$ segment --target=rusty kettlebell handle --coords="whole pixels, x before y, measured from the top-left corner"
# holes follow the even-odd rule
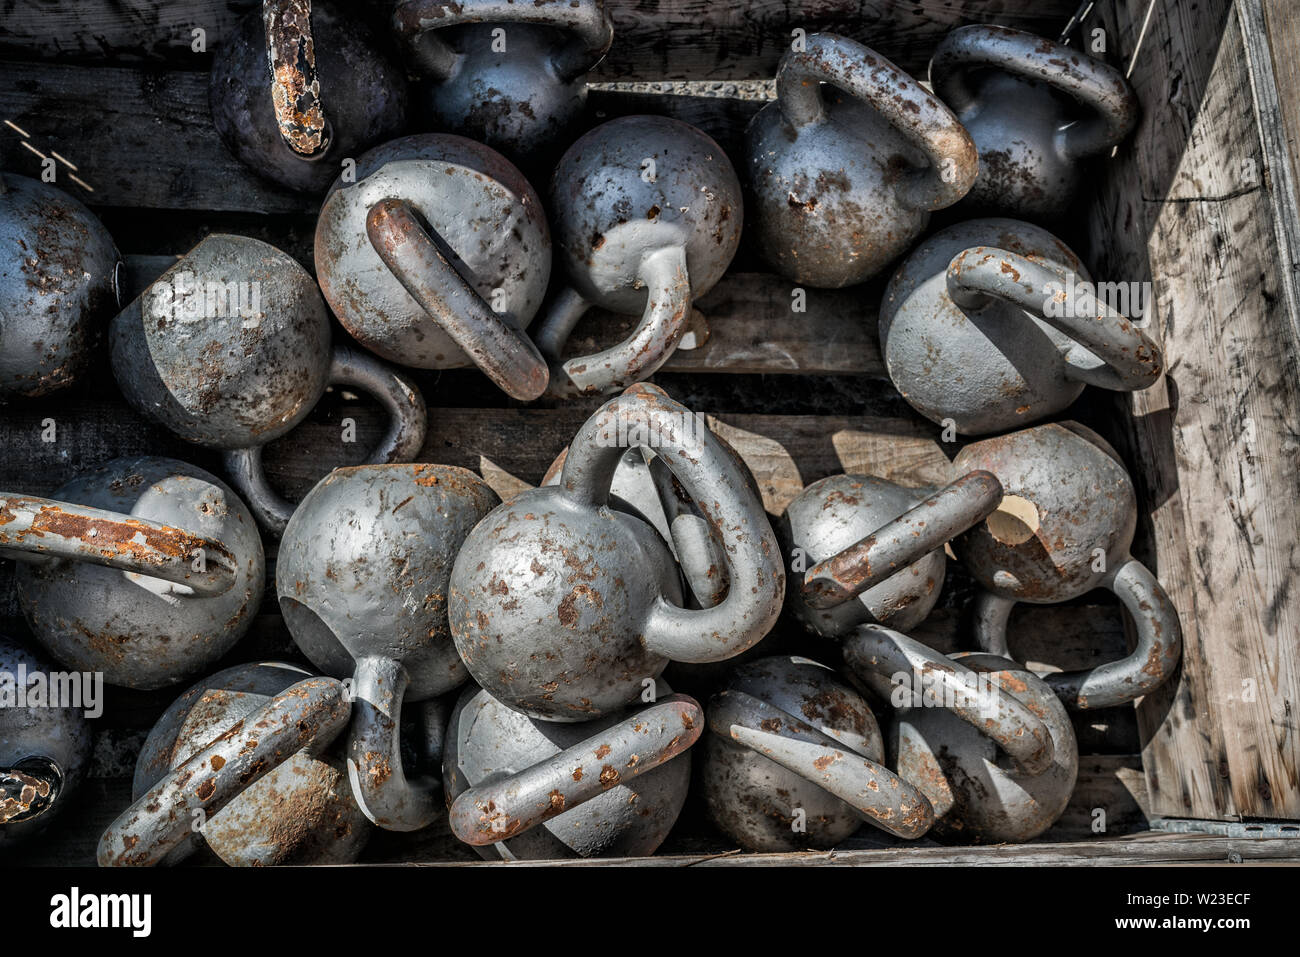
[[[113,822],[100,839],[97,857],[100,866],[147,866],[175,862],[173,854],[196,830],[196,821],[212,818],[247,788],[304,749],[316,754],[328,747],[348,723],[350,710],[342,682],[316,676],[294,684],[170,772]]]
[[[1137,124],[1138,104],[1134,92],[1120,71],[1072,48],[1029,33],[991,25],[968,25],[950,32],[936,48],[928,72],[936,95],[956,112],[963,113],[977,98],[969,78],[972,70],[991,68],[1044,84],[1071,97],[1096,114],[1090,119],[1063,127],[1058,134],[1062,155],[1077,160],[1103,152],[1121,142]]]
[[[845,665],[881,696],[891,700],[901,674],[909,685],[918,677],[929,680],[942,697],[945,709],[969,724],[1003,750],[1026,774],[1037,775],[1048,769],[1054,760],[1055,747],[1049,728],[1027,705],[978,673],[916,640],[881,625],[862,625],[842,641]],[[991,706],[982,706],[978,689],[981,684]],[[911,700],[915,701],[922,696],[913,685]]]
[[[1101,366],[1089,366],[1073,361],[1073,349],[1063,357],[1068,377],[1097,387],[1120,391],[1134,391],[1147,388],[1157,381],[1163,369],[1163,350],[1133,322],[1085,290],[1072,297],[1066,295],[1062,275],[1017,253],[991,247],[974,247],[957,254],[951,261],[946,275],[947,293],[957,307],[970,312],[982,308],[991,298],[1011,303],[1054,327],[1105,363]],[[1060,310],[1048,310],[1048,304],[1053,301],[1063,304]],[[1049,292],[1053,285],[1063,290],[1059,293]],[[1064,307],[1072,298],[1073,308]]]
[[[711,731],[768,759],[828,792],[854,809],[864,820],[898,837],[911,840],[922,837],[934,823],[934,808],[922,792],[883,766],[851,750],[841,742],[782,709],[747,693],[731,689],[717,693],[710,701],[707,714]]]
[[[549,379],[547,361],[524,332],[504,320],[461,275],[448,260],[405,201],[388,198],[369,209],[366,225],[368,238],[375,251],[410,295],[497,386],[516,400],[529,401],[538,398],[546,389]]]
[[[1110,707],[1131,702],[1160,686],[1174,673],[1181,655],[1181,628],[1177,612],[1167,594],[1149,569],[1129,555],[1124,555],[1099,585],[1116,595],[1133,620],[1137,638],[1134,650],[1127,657],[1086,670],[1053,673],[1040,676],[1068,708],[1083,710]],[[1017,600],[981,591],[975,602],[975,639],[981,650],[1011,659],[1007,633],[1010,615]]]
[[[79,561],[117,569],[189,587],[196,596],[204,598],[220,595],[233,586],[239,562],[221,541],[161,523],[83,505],[0,491],[0,555],[10,553],[18,560],[40,563],[56,560]]]
[[[262,12],[273,110],[282,142],[299,158],[310,160],[323,158],[328,150],[332,136],[330,124],[322,106],[311,22],[311,0],[264,0]]]
[[[969,191],[978,174],[978,155],[973,140],[948,107],[922,88],[914,78],[868,47],[847,38],[818,32],[807,36],[804,50],[787,52],[779,65],[776,80],[778,105],[786,121],[796,128],[827,121],[827,113],[819,84],[828,83],[869,105],[929,160],[928,168],[907,173],[898,185],[901,201],[918,210],[931,211],[953,205]]]
[[[682,754],[694,744],[704,728],[704,715],[698,703],[687,695],[672,694],[585,740],[509,777],[470,789],[455,799],[450,810],[451,831],[463,842],[481,847],[512,838]]]
[[[465,0],[454,4],[445,0],[404,0],[394,9],[393,22],[399,35],[405,37],[421,70],[436,79],[445,79],[455,70],[459,55],[435,33],[439,28],[470,24],[497,23],[551,27],[574,34],[574,38],[554,52],[551,61],[556,73],[567,83],[591,70],[603,59],[613,40],[612,24],[600,0],[571,0],[567,3],[530,3],[511,0]]]
[[[326,384],[352,386],[373,395],[388,411],[390,418],[389,429],[369,458],[368,465],[413,460],[423,446],[427,426],[427,410],[421,394],[400,372],[369,355],[345,345],[335,344]],[[272,488],[263,467],[261,446],[226,451],[223,462],[233,485],[244,498],[255,517],[266,527],[277,534],[283,533],[296,507]]]
[[[1003,488],[997,477],[988,471],[976,470],[963,476],[849,547],[815,565],[805,576],[800,596],[809,607],[820,609],[831,608],[850,601],[982,521],[997,508],[1003,498]]]

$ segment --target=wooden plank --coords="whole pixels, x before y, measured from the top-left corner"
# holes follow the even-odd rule
[[[1236,6],[1226,0],[1185,3],[1122,0],[1116,4],[1111,43],[1120,60],[1134,63],[1131,79],[1147,111],[1133,140],[1108,164],[1092,205],[1091,246],[1096,272],[1115,278],[1154,281],[1152,323],[1164,341],[1169,376],[1156,387],[1131,397],[1132,420],[1119,434],[1145,504],[1142,557],[1152,561],[1180,613],[1185,646],[1181,678],[1146,698],[1138,711],[1146,740],[1143,754],[1153,812],[1163,816],[1220,819],[1242,816],[1291,819],[1300,816],[1300,741],[1294,733],[1294,713],[1300,698],[1300,667],[1294,637],[1300,633],[1300,595],[1294,587],[1299,541],[1300,447],[1293,436],[1300,410],[1297,323],[1288,289],[1296,266],[1291,253],[1278,251],[1277,210],[1290,199],[1275,194],[1284,182],[1262,146],[1256,88],[1267,79],[1251,67]]]

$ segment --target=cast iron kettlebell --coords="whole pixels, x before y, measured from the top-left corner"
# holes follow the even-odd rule
[[[991,473],[972,470],[941,490],[906,488],[882,478],[866,475],[835,475],[811,484],[788,506],[780,526],[788,560],[795,564],[798,585],[787,589],[787,606],[810,632],[826,637],[842,637],[860,624],[879,623],[910,630],[926,618],[938,600],[947,570],[943,544],[981,521],[996,508],[1002,496],[1001,486]]]
[[[417,388],[394,369],[346,345],[333,344],[327,309],[314,280],[292,257],[270,245],[247,237],[212,233],[163,274],[112,321],[110,339],[112,368],[123,394],[136,409],[189,442],[225,450],[225,463],[235,486],[247,499],[255,515],[267,528],[281,533],[295,507],[271,488],[262,466],[262,446],[289,432],[307,416],[331,384],[354,386],[375,395],[392,417],[389,431],[373,454],[374,461],[410,460],[423,445],[426,409]]]
[[[745,650],[766,635],[779,613],[785,583],[776,541],[761,504],[747,487],[739,468],[704,425],[683,406],[654,391],[638,391],[609,400],[584,425],[569,448],[559,485],[528,490],[493,511],[471,531],[455,561],[451,581],[449,620],[458,651],[475,681],[500,701],[531,716],[550,720],[575,721],[601,717],[626,705],[673,660],[699,662],[724,660]],[[719,533],[730,583],[726,599],[705,611],[682,608],[678,572],[661,537],[643,520],[608,506],[612,477],[626,448],[650,444],[681,482],[707,520]]]
[[[463,693],[453,713],[444,747],[444,773],[452,832],[486,858],[529,860],[578,856],[648,856],[658,848],[676,821],[687,795],[690,778],[690,759],[673,760],[692,746],[703,730],[704,716],[698,704],[686,695],[666,694],[649,706],[621,708],[603,717],[580,723],[557,723],[530,718],[494,698],[484,690],[471,686]]]
[[[51,697],[51,666],[0,633],[0,852],[41,834],[59,814],[82,779],[91,751],[91,737],[84,709]]]
[[[353,718],[347,746],[348,765],[358,803],[371,821],[386,829],[408,831],[425,827],[436,817],[441,781],[408,779],[403,769],[399,743],[402,705],[427,700],[459,686],[468,676],[451,639],[447,621],[447,592],[453,561],[467,534],[501,501],[482,479],[465,469],[435,465],[378,465],[334,470],[307,495],[288,524],[278,553],[276,578],[280,609],[298,647],[325,674],[352,681]]]
[[[711,820],[726,834],[747,850],[770,852],[832,847],[852,835],[864,821],[902,838],[917,839],[928,831],[935,817],[927,797],[884,767],[883,741],[875,718],[865,699],[838,680],[831,669],[805,658],[781,656],[760,659],[736,668],[725,689],[711,699],[707,711],[709,733],[703,746],[702,791]],[[801,813],[803,829],[794,828]]]
[[[1034,219],[1054,219],[1064,214],[1078,189],[1081,161],[1109,150],[1122,141],[1135,126],[1139,115],[1136,96],[1121,72],[1073,48],[1035,35],[993,25],[969,25],[954,30],[939,44],[930,63],[929,76],[936,95],[954,111],[973,139],[979,154],[979,175],[962,204],[973,212],[997,212]]]
[[[82,203],[55,187],[28,178],[0,173],[0,403],[12,398],[40,396],[70,384],[86,370],[102,340],[103,328],[119,306],[121,259],[107,230]]]
[[[716,142],[691,125],[662,116],[626,116],[601,124],[576,141],[561,158],[552,183],[552,212],[557,244],[570,285],[553,300],[534,338],[551,363],[549,394],[553,396],[591,395],[615,391],[653,374],[673,352],[686,331],[692,300],[705,294],[720,279],[737,251],[743,223],[741,188],[732,165]],[[600,352],[561,361],[564,345],[582,315],[593,306],[622,314],[641,314],[641,320],[623,341]]]
[[[977,174],[977,155],[969,135],[949,110],[910,76],[863,44],[832,34],[809,34],[805,49],[785,53],[777,73],[777,100],[756,113],[746,130],[746,153],[749,163],[746,202],[757,246],[776,271],[795,282],[823,288],[837,288],[866,281],[902,253],[923,233],[932,211],[954,204],[968,191]]]
[[[453,5],[440,0],[404,0],[395,6],[395,30],[408,42],[416,68],[426,77],[423,97],[426,113],[437,128],[459,133],[485,143],[519,162],[534,161],[571,136],[575,123],[582,117],[587,97],[586,74],[601,61],[613,41],[613,29],[601,0],[525,3],[508,0],[464,0]]]
[[[348,724],[349,706],[345,687],[334,679],[318,677],[291,664],[263,662],[232,667],[199,681],[172,704],[151,731],[137,761],[133,786],[134,803],[102,835],[98,849],[99,866],[148,866],[176,863],[206,846],[229,866],[254,866],[352,863],[360,855],[371,830],[350,792],[344,762],[334,742]]]
[[[1178,614],[1154,575],[1130,554],[1137,518],[1136,494],[1129,476],[1115,451],[1097,434],[1073,422],[1046,424],[965,446],[953,461],[956,470],[985,469],[997,475],[1006,491],[1001,506],[984,521],[954,541],[953,549],[985,591],[977,601],[977,641],[983,650],[1008,658],[1007,623],[1015,602],[1046,604],[1067,601],[1100,586],[1114,592],[1133,619],[1137,637],[1135,650],[1125,658],[1082,671],[1053,673],[1043,678],[1068,706],[1081,709],[1106,707],[1129,702],[1161,685],[1175,671],[1181,652],[1181,633]]]
[[[1088,385],[1127,391],[1146,389],[1159,378],[1164,363],[1161,348],[1132,321],[1096,297],[1085,269],[1072,251],[1047,231],[1020,220],[982,219],[957,224],[930,237],[908,256],[889,282],[880,311],[880,339],[889,376],[904,397],[919,412],[939,424],[950,418],[960,434],[980,435],[1026,425],[1067,408]]]
[[[205,471],[175,460],[146,457],[116,460],[72,480],[45,499],[0,491],[0,556],[19,560],[16,578],[19,603],[35,637],[55,659],[79,671],[100,672],[109,684],[138,689],[156,689],[191,678],[227,653],[248,630],[260,604],[264,585],[264,554],[256,526],[247,508],[225,484]]]
[[[925,794],[936,816],[932,835],[944,841],[975,844],[1029,841],[1058,820],[1069,801],[1077,775],[1078,753],[1073,728],[1065,708],[1043,681],[1006,658],[985,654],[959,653],[948,657],[891,629],[868,624],[857,629],[842,642],[846,666],[869,687],[895,704],[890,746],[898,774]]]
[[[363,345],[392,362],[423,368],[454,368],[471,360],[512,397],[531,401],[543,392],[548,382],[547,363],[524,332],[542,303],[551,270],[550,236],[540,198],[518,170],[490,148],[458,136],[430,134],[402,138],[373,149],[358,159],[355,182],[337,181],[324,201],[315,234],[315,261],[322,292],[344,327]]]
[[[370,145],[400,133],[406,122],[408,94],[405,72],[379,45],[368,27],[330,3],[319,0],[264,0],[259,11],[249,12],[215,53],[210,76],[209,102],[214,124],[231,154],[258,174],[293,190],[320,193],[339,172],[340,164]]]

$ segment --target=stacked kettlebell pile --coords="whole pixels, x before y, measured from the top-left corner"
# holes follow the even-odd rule
[[[322,194],[313,276],[281,250],[244,236],[209,235],[131,303],[121,303],[115,244],[88,210],[51,186],[6,174],[0,194],[0,400],[19,401],[62,387],[87,369],[106,323],[109,360],[129,403],[188,442],[222,451],[227,479],[163,457],[115,461],[42,498],[0,491],[0,559],[18,561],[17,595],[42,656],[0,639],[0,672],[39,671],[54,661],[138,690],[191,684],[153,727],[135,768],[134,799],[101,838],[103,865],[174,863],[204,846],[230,865],[356,861],[373,828],[415,832],[448,815],[453,834],[490,856],[650,855],[663,843],[694,785],[718,828],[753,851],[835,846],[866,822],[899,837],[975,842],[1029,841],[1063,813],[1079,761],[1069,711],[1128,703],[1166,681],[1180,658],[1178,618],[1153,574],[1129,555],[1138,512],[1132,483],[1115,451],[1082,425],[1049,421],[1086,387],[1141,390],[1161,375],[1161,350],[1136,324],[1091,297],[1059,316],[1051,290],[1088,278],[1076,255],[1040,225],[1069,204],[1083,159],[1115,146],[1136,123],[1134,96],[1117,72],[1064,46],[995,26],[961,27],[933,53],[929,90],[867,46],[817,33],[780,63],[776,98],[750,122],[741,177],[716,142],[687,123],[652,115],[612,119],[578,136],[588,73],[612,43],[611,23],[597,0],[559,4],[398,2],[392,25],[422,83],[412,97],[404,71],[340,5],[268,0],[219,51],[210,79],[213,118],[230,151],[285,188]],[[680,344],[695,302],[726,272],[744,223],[773,269],[800,286],[847,287],[893,268],[879,321],[882,352],[896,388],[920,414],[970,437],[943,488],[910,489],[871,475],[834,475],[804,489],[773,530],[746,465],[702,420],[646,380]],[[544,484],[504,502],[473,472],[415,460],[425,439],[425,402],[399,366],[439,370],[468,359],[514,400],[612,395],[584,424]],[[69,708],[0,710],[0,848],[40,832],[67,800],[89,760],[87,722]],[[333,471],[296,505],[271,490],[260,451],[303,420],[332,383],[372,392],[392,417],[372,464]],[[1015,602],[1062,603],[1099,586],[1114,591],[1136,625],[1133,653],[1084,672],[1036,675],[1011,657],[1006,626]],[[283,621],[313,669],[269,661],[210,672],[247,631],[263,596],[263,535],[281,537],[273,577]],[[909,636],[937,603],[948,547],[980,585],[971,653],[944,655]],[[591,307],[640,317],[624,340],[596,354],[564,357],[570,332]],[[759,647],[783,613],[816,637],[827,664]],[[212,317],[198,300],[211,288],[257,288],[252,308]],[[923,239],[931,213],[949,206],[975,215]],[[528,179],[554,171],[545,202]]]

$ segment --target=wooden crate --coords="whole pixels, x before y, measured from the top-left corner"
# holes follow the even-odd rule
[[[1143,506],[1136,548],[1165,584],[1180,611],[1186,648],[1181,677],[1139,704],[1076,717],[1082,755],[1078,788],[1063,819],[1037,843],[1016,849],[956,849],[891,841],[867,828],[836,853],[778,857],[807,863],[1148,862],[1300,857],[1290,843],[1146,833],[1154,817],[1300,819],[1300,741],[1294,710],[1300,699],[1300,595],[1290,580],[1299,562],[1296,346],[1300,337],[1296,212],[1300,119],[1279,106],[1300,96],[1300,25],[1282,0],[1102,0],[1083,26],[1105,30],[1106,59],[1128,71],[1145,109],[1137,134],[1097,167],[1086,197],[1053,229],[1077,249],[1097,277],[1153,282],[1154,308],[1144,321],[1166,344],[1168,379],[1138,396],[1088,395],[1070,412],[1117,443],[1138,483]],[[0,168],[38,176],[41,156],[56,152],[75,164],[79,183],[61,166],[59,184],[100,212],[128,259],[130,288],[139,290],[204,233],[245,232],[281,246],[310,268],[316,203],[258,181],[226,153],[210,124],[206,93],[209,55],[190,48],[196,26],[214,45],[253,0],[93,0],[60,6],[17,0],[0,12],[0,123]],[[700,304],[713,330],[704,348],[676,354],[654,380],[708,418],[750,463],[774,517],[810,481],[841,471],[868,471],[911,485],[939,482],[956,450],[899,398],[883,373],[875,322],[882,282],[846,292],[809,290],[806,314],[790,312],[790,283],[766,273],[745,244],[731,272]],[[738,161],[740,132],[764,100],[728,89],[728,82],[771,77],[792,29],[828,29],[860,39],[920,76],[936,42],[956,24],[989,21],[1056,36],[1079,4],[1074,0],[847,0],[836,4],[609,1],[618,39],[595,80],[654,82],[592,91],[589,121],[642,111],[676,116],[703,127]],[[124,454],[165,453],[220,471],[214,455],[185,445],[130,411],[102,367],[75,389],[51,399],[0,408],[0,487],[47,494],[79,471]],[[513,404],[471,370],[415,374],[432,412],[423,459],[473,468],[504,496],[535,483],[597,403]],[[11,858],[32,863],[89,863],[98,834],[129,801],[129,774],[146,729],[175,694],[110,691],[88,787],[47,840]],[[1013,651],[1031,663],[1074,669],[1124,654],[1126,622],[1114,602],[1099,592],[1067,607],[1023,607],[1013,617]],[[357,462],[383,425],[369,400],[332,392],[308,422],[266,451],[272,477],[286,492],[301,495],[331,466]],[[771,855],[741,855],[708,825],[694,797],[656,863],[772,862]],[[475,861],[475,854],[437,826],[415,835],[377,834],[364,861]],[[945,651],[969,645],[970,580],[951,562],[942,602],[916,636]],[[280,621],[272,583],[255,628],[224,663],[298,656]],[[25,637],[8,565],[0,561],[0,629]],[[597,314],[581,325],[572,348],[610,339],[626,321]],[[339,418],[358,421],[358,443],[340,444]],[[687,92],[654,87],[666,80],[700,81]],[[48,418],[57,424],[57,442],[39,439]]]

